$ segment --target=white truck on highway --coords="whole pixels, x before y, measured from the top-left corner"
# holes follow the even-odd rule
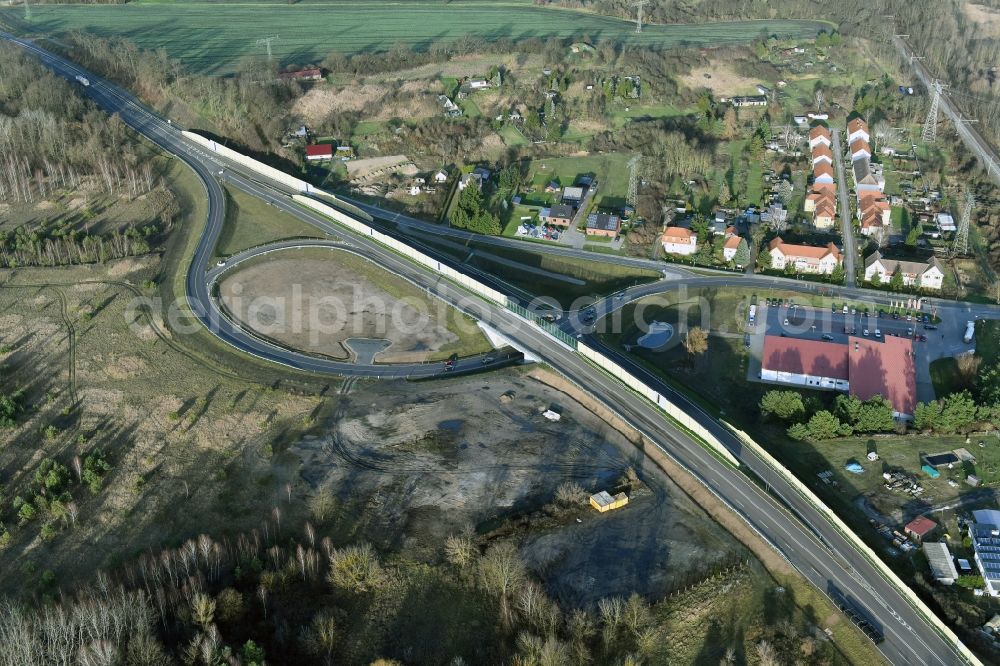
[[[964,336],[964,342],[968,344],[969,343],[973,342],[975,333],[975,321],[968,321],[966,330]]]
[[[90,86],[90,82],[88,78],[81,75],[76,75],[74,79],[82,85],[82,86],[86,87]]]

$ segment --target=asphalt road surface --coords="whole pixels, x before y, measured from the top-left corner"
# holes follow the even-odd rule
[[[705,426],[741,460],[743,469],[754,473],[771,492],[766,492],[745,473],[720,460],[665,417],[657,407],[623,389],[620,382],[583,359],[575,351],[540,332],[506,309],[471,298],[427,270],[400,260],[369,239],[337,232],[387,269],[434,290],[438,296],[469,310],[480,308],[480,317],[608,406],[698,478],[776,548],[802,574],[824,592],[845,595],[886,636],[879,647],[891,664],[939,665],[967,663],[954,644],[936,630],[917,608],[913,607],[881,573],[804,498],[798,495],[777,471],[743,447],[739,439],[713,417],[615,349],[608,348],[595,337],[587,336],[587,341],[674,402]],[[22,40],[1,32],[0,38],[15,41],[58,73],[69,78],[81,72],[92,80],[86,94],[108,112],[119,113],[129,125],[191,166],[204,182],[210,207],[209,219],[188,276],[188,295],[208,326],[217,326],[216,334],[240,350],[263,354],[267,359],[312,371],[341,374],[352,369],[303,358],[294,352],[274,347],[259,347],[258,342],[224,320],[212,306],[208,286],[215,245],[223,219],[223,198],[217,178],[218,160],[184,140],[180,133],[133,99],[128,93]],[[258,185],[262,198],[318,226],[326,222],[286,202],[283,192]],[[716,279],[723,285],[731,280],[745,286],[750,277],[742,276]]]
[[[845,174],[842,146],[840,139],[840,128],[832,128],[832,143],[837,182],[837,189],[838,193],[844,250],[844,264],[847,286],[852,287],[856,286],[856,266],[857,252],[853,229],[850,204],[848,196],[848,185]]]

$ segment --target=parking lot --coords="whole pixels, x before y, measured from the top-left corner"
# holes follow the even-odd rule
[[[749,341],[752,359],[747,377],[756,381],[759,375],[765,335],[772,335],[846,343],[851,335],[876,340],[890,335],[910,338],[913,342],[917,373],[917,391],[920,402],[935,399],[929,368],[930,362],[945,357],[951,357],[973,350],[975,344],[965,344],[964,337],[967,321],[963,319],[946,318],[940,321],[923,323],[915,317],[908,320],[906,314],[897,314],[897,318],[887,311],[882,313],[858,311],[844,313],[842,307],[835,309],[821,309],[791,304],[768,305],[763,299],[758,305],[755,325],[749,329],[751,333]]]

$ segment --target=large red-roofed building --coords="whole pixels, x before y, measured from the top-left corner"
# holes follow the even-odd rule
[[[912,342],[909,338],[888,336],[882,341],[856,337],[850,339],[848,346],[850,362],[850,393],[862,400],[867,400],[876,395],[880,395],[892,402],[895,413],[912,415],[917,402],[916,393],[916,372],[912,349]]]
[[[823,388],[839,390],[847,390],[849,386],[849,361],[845,345],[832,342],[766,335],[762,360],[762,379],[800,385],[813,388]]]
[[[850,337],[847,344],[842,343],[767,335],[765,341],[761,364],[761,379],[808,388],[845,391],[864,401],[880,394],[892,403],[894,414],[898,417],[912,415],[916,404],[916,373],[912,350],[912,341],[907,338],[890,336],[880,340],[858,337]]]

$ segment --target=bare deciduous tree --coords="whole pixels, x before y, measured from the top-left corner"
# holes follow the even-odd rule
[[[451,535],[445,539],[445,556],[447,561],[461,569],[465,570],[475,562],[479,554],[472,541],[468,536]]]
[[[556,504],[563,508],[578,507],[583,505],[587,499],[587,494],[583,487],[576,483],[571,481],[567,481],[558,486],[555,493],[555,498]]]
[[[382,583],[383,573],[376,554],[369,544],[360,544],[334,550],[330,557],[329,581],[336,587],[356,593],[368,592]]]
[[[208,628],[214,620],[216,605],[216,601],[206,594],[202,593],[197,593],[192,597],[191,604],[191,609],[192,619],[204,630]]]
[[[501,542],[489,548],[479,562],[479,579],[483,589],[493,596],[497,597],[500,603],[501,617],[506,626],[510,626],[513,619],[512,614],[511,601],[517,590],[527,578],[526,569],[516,549],[511,543]]]

